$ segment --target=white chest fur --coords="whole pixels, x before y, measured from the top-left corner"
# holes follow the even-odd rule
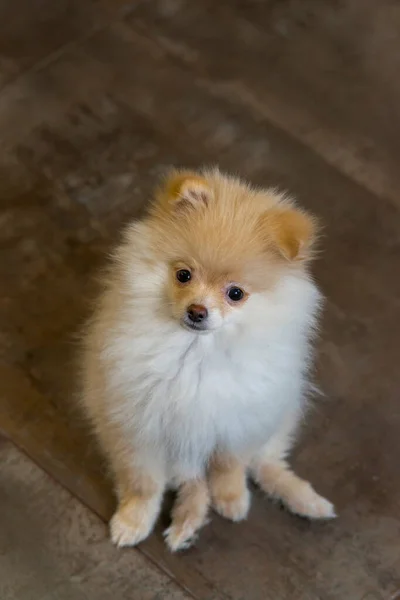
[[[153,321],[151,326],[133,317],[128,327],[126,319],[108,347],[106,355],[115,357],[113,369],[109,371],[109,395],[118,394],[118,402],[110,404],[110,418],[121,426],[134,442],[163,458],[170,476],[194,477],[200,473],[210,455],[217,447],[241,455],[255,450],[267,442],[279,422],[288,410],[295,409],[302,400],[305,369],[308,357],[308,333],[311,310],[301,311],[278,303],[275,311],[272,304],[270,319],[258,325],[251,323],[243,330],[236,328],[203,335],[186,332],[174,324]],[[314,291],[314,302],[307,303],[309,310],[318,297]],[[257,306],[249,306],[250,310],[257,316]],[[308,283],[309,292],[316,289]],[[302,301],[298,296],[296,307]]]

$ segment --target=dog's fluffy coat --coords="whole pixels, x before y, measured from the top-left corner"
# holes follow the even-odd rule
[[[289,470],[286,460],[306,404],[310,343],[321,297],[307,270],[316,233],[315,220],[295,206],[289,199],[273,190],[255,190],[239,180],[216,171],[172,173],[157,192],[147,217],[130,225],[107,273],[105,288],[85,336],[83,404],[112,466],[119,506],[111,522],[111,536],[118,545],[135,545],[150,533],[158,514],[164,489],[169,485],[177,486],[178,494],[166,540],[172,551],[186,546],[204,523],[209,503],[221,514],[236,521],[245,518],[250,504],[246,481],[248,473],[269,494],[281,499],[293,512],[312,518],[334,517],[333,506],[314,491],[312,487]],[[187,307],[201,305],[208,315],[202,331],[187,327]],[[236,285],[244,296],[237,302],[230,301],[229,290]],[[179,283],[176,274],[183,269],[191,274],[189,282]]]

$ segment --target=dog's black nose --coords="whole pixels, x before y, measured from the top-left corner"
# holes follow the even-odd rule
[[[207,318],[208,314],[208,313],[207,309],[203,306],[201,305],[193,304],[188,307],[187,312],[188,318],[194,323],[199,323],[203,321]]]

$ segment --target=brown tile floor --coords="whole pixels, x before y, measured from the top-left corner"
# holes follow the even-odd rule
[[[316,275],[328,299],[320,346],[318,376],[327,398],[313,415],[295,457],[297,469],[313,480],[320,491],[335,501],[341,517],[334,524],[312,525],[290,517],[256,493],[249,521],[235,526],[214,517],[196,548],[180,557],[167,554],[159,530],[139,549],[119,554],[103,541],[100,523],[7,444],[1,446],[5,540],[0,553],[1,599],[38,600],[44,598],[180,598],[184,592],[195,599],[268,600],[386,600],[400,588],[400,478],[399,474],[400,426],[399,396],[400,282],[399,158],[400,154],[400,7],[390,0],[330,0],[232,1],[146,0],[135,2],[100,0],[7,0],[0,5],[0,256],[0,428],[13,442],[102,519],[109,517],[113,500],[100,460],[75,408],[75,334],[85,316],[92,289],[90,280],[126,219],[139,213],[160,173],[167,164],[196,165],[215,162],[261,184],[278,184],[289,189],[326,222],[325,252],[316,266]],[[84,515],[84,532],[58,553],[56,536],[68,530],[58,512],[58,496],[72,513]],[[102,572],[103,579],[81,584],[69,559],[76,551],[82,568]],[[48,569],[39,570],[39,560],[32,539],[36,527]],[[86,540],[90,529],[101,538],[101,560]]]
[[[56,483],[10,443],[0,438],[1,465],[0,478],[0,525],[1,529],[0,546],[0,599],[6,600],[112,600],[138,597],[142,600],[191,600],[189,596],[167,575],[159,570],[138,552],[119,552],[109,544],[106,526],[95,515]]]

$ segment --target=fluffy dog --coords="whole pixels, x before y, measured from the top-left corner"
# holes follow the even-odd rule
[[[272,189],[256,189],[215,169],[201,172],[172,172],[157,192],[146,216],[128,227],[121,245],[116,249],[104,283],[104,289],[85,335],[83,404],[112,468],[119,505],[110,523],[112,540],[119,546],[136,545],[150,534],[157,518],[166,486],[178,489],[171,524],[165,535],[171,551],[187,547],[205,522],[209,505],[222,515],[237,522],[247,516],[250,500],[246,477],[250,476],[269,495],[281,500],[291,512],[310,518],[334,518],[334,507],[291,471],[286,460],[307,405],[308,379],[312,337],[322,297],[307,271],[316,235],[316,219],[294,205],[290,199]]]

